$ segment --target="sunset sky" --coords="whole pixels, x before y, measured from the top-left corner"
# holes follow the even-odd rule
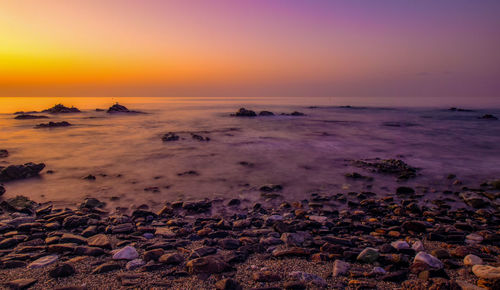
[[[287,0],[140,0],[16,0],[0,0],[0,96],[233,96],[313,96],[488,97],[500,97],[500,0],[425,0],[413,1],[397,0],[309,1]]]

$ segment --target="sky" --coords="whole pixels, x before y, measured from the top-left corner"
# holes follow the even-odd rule
[[[343,1],[329,0],[304,1],[294,0],[188,0],[0,0],[0,96],[95,97],[103,96],[138,97],[144,96],[239,97],[265,96],[328,97],[500,97],[500,0],[347,0]]]

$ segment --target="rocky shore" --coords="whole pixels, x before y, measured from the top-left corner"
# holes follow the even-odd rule
[[[432,206],[422,205],[422,194],[416,189],[404,187],[383,196],[368,192],[341,194],[311,194],[308,199],[297,201],[269,199],[254,203],[238,199],[223,199],[168,202],[160,211],[153,211],[147,204],[130,209],[109,209],[104,202],[94,198],[85,199],[77,208],[55,208],[50,203],[39,204],[21,196],[0,202],[2,217],[0,223],[0,283],[8,289],[102,289],[139,288],[210,289],[500,289],[500,242],[498,200],[499,195],[496,183],[490,183],[477,190],[464,188],[458,192],[447,192],[448,198],[432,200]],[[282,191],[281,185],[262,186],[262,192]]]

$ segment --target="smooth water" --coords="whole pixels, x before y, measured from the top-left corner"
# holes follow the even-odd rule
[[[500,109],[475,109],[471,112],[447,111],[448,105],[434,108],[400,107],[388,103],[383,107],[361,107],[362,101],[326,99],[217,99],[109,98],[63,99],[65,106],[76,105],[83,113],[50,115],[51,119],[29,120],[14,120],[13,112],[19,110],[41,110],[56,104],[55,99],[41,98],[31,99],[27,98],[3,103],[0,116],[0,149],[7,149],[11,156],[0,160],[0,165],[44,162],[47,166],[40,177],[5,183],[7,197],[23,194],[39,202],[53,201],[62,205],[71,205],[88,196],[96,197],[111,204],[130,207],[146,203],[158,206],[170,200],[223,196],[255,200],[259,198],[259,186],[269,183],[284,185],[283,197],[294,199],[307,198],[311,192],[333,193],[368,190],[382,194],[402,184],[425,186],[439,190],[453,187],[447,176],[452,173],[465,184],[476,187],[484,180],[500,177],[500,121],[478,119],[484,114],[500,115]],[[396,182],[395,177],[372,173],[364,169],[352,167],[351,160],[377,157],[402,159],[412,166],[420,168],[418,177],[406,182]],[[301,117],[280,116],[249,118],[236,118],[229,115],[241,107],[257,111],[268,110],[278,113],[289,113],[296,110],[307,114]],[[111,114],[95,111],[95,108],[107,108],[116,100],[130,109],[143,111],[148,114]],[[33,129],[37,123],[63,120],[72,123],[72,128]],[[373,182],[348,180],[343,175],[355,171],[375,178]],[[161,137],[166,132],[176,132],[182,139],[174,142],[162,142]],[[210,142],[202,142],[192,139],[190,132],[211,138]],[[199,175],[177,175],[190,170],[197,171]],[[95,181],[82,179],[89,174],[97,176]],[[144,189],[158,187],[159,193]],[[338,107],[347,104],[359,105],[352,107]],[[252,165],[240,165],[244,161]]]

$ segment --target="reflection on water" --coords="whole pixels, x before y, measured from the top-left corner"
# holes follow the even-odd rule
[[[500,177],[500,122],[477,119],[484,113],[500,115],[498,110],[478,110],[471,112],[453,112],[442,109],[397,108],[340,108],[345,104],[332,99],[312,100],[255,99],[251,100],[235,99],[173,99],[151,98],[118,99],[121,103],[135,110],[141,110],[148,113],[136,115],[119,114],[111,115],[94,109],[107,107],[117,100],[109,98],[33,98],[2,101],[0,148],[9,150],[10,156],[0,161],[5,164],[18,164],[31,161],[46,163],[47,167],[39,178],[7,183],[7,196],[22,194],[39,201],[56,201],[63,204],[70,204],[87,196],[93,196],[122,205],[140,204],[146,202],[159,205],[167,200],[220,196],[238,197],[253,200],[259,198],[258,187],[267,183],[283,184],[283,195],[297,198],[306,197],[312,192],[343,192],[355,190],[370,190],[381,193],[398,185],[393,176],[380,176],[351,166],[349,160],[365,158],[401,158],[411,165],[421,168],[421,176],[409,181],[409,185],[428,185],[442,189],[452,185],[445,177],[452,172],[460,179],[476,187],[483,179]],[[82,113],[58,115],[51,115],[49,120],[14,120],[12,113],[19,110],[42,110],[60,101],[84,109]],[[296,110],[306,113],[304,117],[281,116],[250,118],[237,118],[228,116],[242,106],[256,110],[268,110],[289,113]],[[345,180],[344,173],[355,171],[375,177],[372,189],[369,182]],[[35,124],[50,121],[69,121],[73,127],[48,129],[33,129]],[[162,142],[161,137],[168,132],[175,132],[181,139],[173,142]],[[191,132],[211,139],[208,143],[192,138]],[[89,174],[96,176],[96,181],[82,179]],[[179,174],[194,171],[199,174]]]

